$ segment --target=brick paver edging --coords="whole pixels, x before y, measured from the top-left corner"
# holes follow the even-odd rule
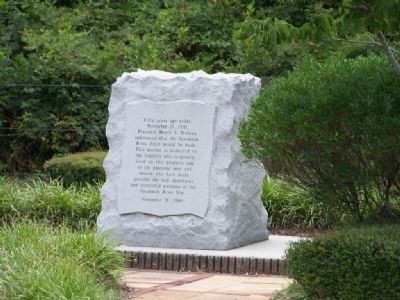
[[[285,275],[285,260],[279,259],[273,259],[246,257],[212,256],[207,256],[192,254],[181,254],[150,252],[139,252],[121,251],[126,263],[126,267],[133,268],[178,271],[195,271],[212,272],[232,274],[260,274]]]

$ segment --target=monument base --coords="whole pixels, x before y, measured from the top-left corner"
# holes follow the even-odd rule
[[[117,249],[123,254],[128,268],[177,271],[198,271],[239,274],[266,274],[285,275],[285,262],[284,257],[285,251],[291,243],[299,241],[304,238],[293,236],[285,236],[271,235],[269,240],[226,251],[206,250],[178,249],[121,246]]]

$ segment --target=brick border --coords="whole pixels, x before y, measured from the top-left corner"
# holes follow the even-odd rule
[[[159,270],[182,271],[197,271],[232,274],[258,274],[281,275],[285,275],[285,260],[279,259],[271,259],[248,257],[211,256],[207,256],[195,254],[179,254],[155,252],[145,252],[141,251],[137,252],[125,251],[121,251],[127,268],[133,268]]]

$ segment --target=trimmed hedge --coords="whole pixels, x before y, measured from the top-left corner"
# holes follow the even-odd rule
[[[96,151],[98,152],[84,152],[72,154],[68,154],[60,157],[54,157],[44,163],[44,171],[53,179],[61,179],[64,185],[68,186],[72,184],[82,184],[100,182],[105,182],[105,173],[102,166],[103,161],[106,155],[106,152]]]
[[[343,229],[318,237],[313,240],[304,240],[293,244],[286,252],[287,268],[288,275],[294,278],[311,297],[319,299],[400,299],[400,225],[387,225],[382,227],[375,226],[360,228]]]

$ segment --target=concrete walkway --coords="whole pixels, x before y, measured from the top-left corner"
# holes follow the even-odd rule
[[[185,299],[198,300],[217,300],[268,299],[272,293],[285,287],[291,282],[291,279],[280,276],[265,276],[261,275],[255,276],[244,276],[224,275],[212,273],[182,273],[166,271],[154,271],[134,269],[127,269],[123,278],[123,282],[132,290],[127,295],[127,299],[168,300],[181,300]]]

